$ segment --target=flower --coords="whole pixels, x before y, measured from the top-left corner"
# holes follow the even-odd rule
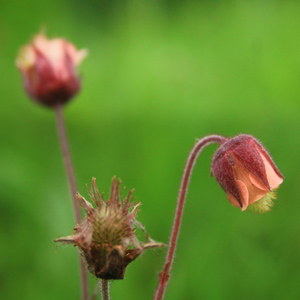
[[[143,244],[137,238],[134,225],[136,225],[145,233],[144,227],[135,219],[140,203],[134,205],[130,200],[133,190],[129,192],[128,196],[124,199],[119,195],[119,189],[120,181],[116,182],[113,177],[110,199],[106,202],[99,193],[96,184],[95,178],[92,179],[92,193],[89,191],[91,197],[96,205],[96,208],[77,192],[76,196],[80,204],[87,214],[83,221],[74,228],[74,234],[69,236],[53,240],[65,244],[74,244],[78,249],[84,258],[88,268],[91,273],[98,278],[109,280],[112,279],[123,279],[127,265],[134,260],[147,249],[166,246],[164,244],[155,242],[148,237],[149,243]]]
[[[30,44],[22,47],[17,58],[16,63],[22,74],[26,91],[34,100],[47,106],[54,106],[58,103],[64,104],[72,98],[80,89],[80,82],[76,70],[76,66],[88,55],[85,49],[78,51],[72,43],[60,38],[49,40],[42,34],[38,34],[33,39]]]
[[[249,206],[254,210],[260,212],[268,212],[273,205],[273,200],[277,197],[274,191],[283,181],[283,176],[278,169],[267,151],[255,138],[249,135],[242,134],[236,137],[229,139],[218,148],[213,158],[212,163],[211,170],[214,175],[221,186],[227,194],[228,199],[233,206],[240,207],[244,211]]]

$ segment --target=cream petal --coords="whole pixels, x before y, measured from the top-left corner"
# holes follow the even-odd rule
[[[78,51],[75,46],[64,39],[58,38],[53,39],[49,40],[41,33],[33,37],[31,49],[34,47],[40,51],[48,61],[51,65],[56,76],[62,80],[68,80],[69,76],[73,76],[72,71],[66,68],[66,54],[71,60],[75,67],[87,56],[87,50],[83,49]],[[17,61],[17,65],[20,69],[25,64],[21,62],[25,61],[27,64],[32,63],[33,59],[32,58],[32,53],[28,53],[31,55],[30,58],[25,57],[24,55],[29,56],[24,51],[23,55],[23,60],[21,56]]]
[[[88,56],[88,50],[86,49],[82,49],[78,51],[77,54],[77,60],[76,58],[75,63],[77,66],[80,62],[81,63],[82,60]]]
[[[48,47],[48,43],[49,43],[48,39],[42,34],[39,34],[35,36],[32,41],[32,45],[33,45],[39,49],[39,50],[44,52],[46,50],[47,52]]]
[[[66,70],[65,61],[65,55],[66,53],[65,44],[69,44],[67,42],[62,39],[57,38],[57,39],[48,40],[44,35],[40,34],[35,37],[33,41],[33,45],[42,53],[51,65],[53,69],[53,70],[57,77],[63,79],[61,80],[68,78],[69,74],[69,70]]]
[[[79,65],[82,60],[87,57],[88,53],[89,52],[85,49],[77,50],[73,44],[65,42],[65,47],[66,51],[71,59],[75,65]]]
[[[33,66],[35,62],[35,54],[31,46],[25,46],[23,47],[22,47],[17,58],[16,63],[17,66],[20,70],[25,71]]]

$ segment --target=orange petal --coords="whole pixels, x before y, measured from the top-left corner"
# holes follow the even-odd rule
[[[242,203],[242,211],[246,210],[246,209],[248,206],[249,199],[249,195],[248,190],[246,186],[242,181],[238,180],[236,180],[239,191],[240,196]],[[236,207],[240,207],[240,205],[238,201],[232,194],[228,193],[227,196],[228,199],[231,204]]]
[[[245,197],[244,198],[244,200],[242,199],[243,208],[247,208],[248,204],[251,204],[263,197],[268,191],[268,189],[262,184],[258,178],[251,173],[241,164],[237,158],[232,155],[234,162],[236,166],[234,169],[234,173],[239,190],[241,198]]]
[[[242,211],[246,210],[247,206],[248,208],[249,197],[249,193],[247,188],[245,184],[241,181],[238,180],[236,181],[237,183],[240,195],[242,202]]]
[[[268,191],[268,189],[256,176],[251,173],[249,173],[249,177],[253,185],[254,185],[259,188],[259,189]]]
[[[276,188],[283,182],[283,178],[277,175],[274,170],[273,168],[266,158],[261,153],[261,157],[264,163],[268,180],[269,184],[271,188],[272,189]]]
[[[228,193],[227,192],[227,197],[229,201],[232,205],[236,207],[240,207],[240,205],[238,201],[232,194]]]

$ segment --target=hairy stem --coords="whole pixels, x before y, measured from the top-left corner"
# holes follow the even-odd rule
[[[70,155],[68,144],[65,127],[64,122],[62,109],[62,105],[61,104],[57,104],[55,108],[56,108],[56,112],[57,126],[59,137],[64,163],[67,175],[71,193],[73,202],[73,206],[75,214],[76,222],[79,223],[81,222],[81,215],[80,211],[79,204],[75,196],[77,190],[75,177],[73,168]]]
[[[102,300],[108,300],[110,299],[109,292],[109,281],[104,279],[101,279],[101,288]]]
[[[153,298],[155,300],[159,300],[163,299],[164,294],[170,275],[170,271],[174,259],[174,255],[178,238],[179,231],[181,223],[182,215],[188,187],[193,168],[195,163],[198,156],[205,146],[207,146],[212,143],[224,143],[227,139],[224,137],[216,135],[211,135],[206,137],[205,137],[198,141],[191,152],[188,158],[182,179],[178,200],[172,232],[170,240],[169,245],[168,253],[166,259],[163,269],[159,275],[159,283]]]
[[[67,175],[71,193],[72,197],[76,223],[80,224],[81,220],[81,215],[78,201],[76,199],[75,195],[77,191],[76,183],[72,164],[69,150],[64,122],[62,108],[62,104],[57,104],[55,108],[57,124],[58,134],[62,152],[63,159]],[[82,300],[88,300],[88,282],[87,271],[83,259],[79,256],[79,260],[81,275]]]

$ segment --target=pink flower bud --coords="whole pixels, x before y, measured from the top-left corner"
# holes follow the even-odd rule
[[[248,206],[259,212],[268,212],[273,204],[273,199],[275,199],[275,193],[272,191],[278,187],[283,182],[283,176],[278,169],[267,151],[255,138],[249,135],[240,135],[228,140],[220,146],[213,157],[211,169],[217,180],[226,193],[229,200],[232,205],[239,207],[244,211]]]
[[[42,34],[38,34],[33,39],[31,43],[21,48],[18,56],[16,62],[17,67],[19,68],[23,76],[25,88],[30,97],[39,102],[47,106],[53,106],[59,103],[63,104],[70,100],[80,89],[80,81],[76,72],[76,68],[82,60],[87,54],[87,50],[82,50],[78,51],[72,44],[63,39],[55,39],[49,40]]]

